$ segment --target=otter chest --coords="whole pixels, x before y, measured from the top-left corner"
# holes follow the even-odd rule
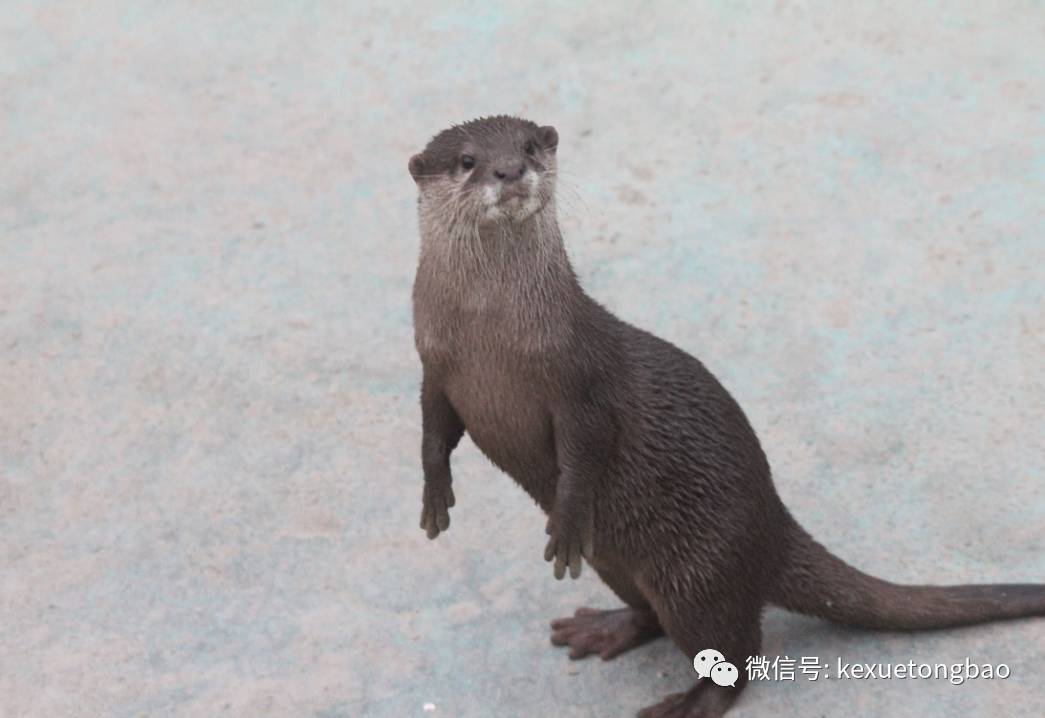
[[[446,377],[444,391],[462,420],[471,439],[496,465],[519,480],[534,473],[545,474],[555,469],[552,420],[545,389],[525,371],[504,366],[501,362],[483,361],[480,356],[464,360]]]

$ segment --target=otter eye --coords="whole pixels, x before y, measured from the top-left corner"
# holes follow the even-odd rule
[[[464,170],[470,170],[474,168],[475,164],[475,159],[470,155],[462,155],[461,160],[461,165]]]
[[[533,140],[529,140],[526,144],[524,149],[527,155],[531,156],[531,157],[535,155],[537,150],[536,145]]]

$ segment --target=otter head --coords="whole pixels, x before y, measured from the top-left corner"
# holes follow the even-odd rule
[[[490,223],[523,223],[547,206],[554,195],[555,179],[555,155],[558,139],[557,131],[551,126],[541,127],[529,121],[507,115],[477,119],[442,131],[429,142],[424,151],[411,157],[408,168],[419,189],[421,212],[430,219],[440,223],[477,228]]]

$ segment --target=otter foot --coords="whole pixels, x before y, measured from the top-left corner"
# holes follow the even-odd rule
[[[720,718],[726,713],[737,697],[737,691],[731,688],[723,688],[712,684],[707,680],[701,682],[688,692],[672,694],[659,703],[641,710],[638,714],[638,718]]]
[[[555,646],[570,646],[569,659],[578,659],[597,652],[603,660],[608,660],[622,653],[663,635],[663,631],[652,613],[626,608],[614,610],[596,610],[588,608],[578,608],[573,617],[557,619],[551,622],[552,633],[551,640]]]
[[[425,480],[423,491],[423,504],[420,522],[420,528],[425,530],[428,538],[433,539],[448,529],[450,522],[448,509],[454,506],[455,499],[450,480]]]

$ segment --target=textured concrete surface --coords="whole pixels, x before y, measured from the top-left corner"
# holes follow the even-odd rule
[[[862,568],[899,581],[1045,580],[1045,306],[1042,294],[1045,260],[1045,10],[1041,3],[721,3],[545,6],[520,2],[373,7],[359,3],[8,3],[0,6],[0,716],[558,717],[623,716],[691,683],[689,660],[661,641],[609,662],[570,663],[548,644],[547,621],[580,605],[616,603],[591,575],[558,584],[541,558],[544,520],[529,500],[466,441],[454,458],[458,503],[449,533],[431,544],[417,527],[420,502],[418,363],[412,347],[409,296],[417,249],[414,190],[405,162],[440,127],[481,114],[516,111],[560,129],[565,233],[588,291],[626,318],[698,354],[737,396],[763,440],[784,499],[815,536]],[[1045,715],[1045,620],[913,636],[860,633],[773,611],[766,616],[765,653],[871,662],[1007,662],[1012,677],[993,681],[834,680],[756,683],[733,715]]]

